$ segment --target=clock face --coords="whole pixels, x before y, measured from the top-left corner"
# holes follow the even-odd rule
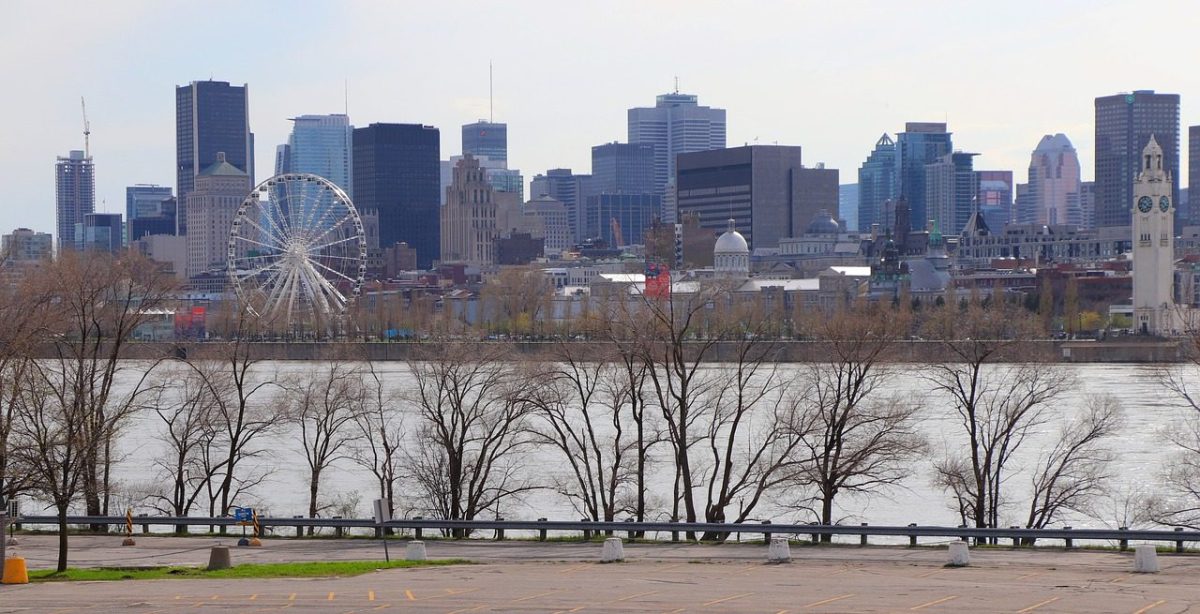
[[[1148,196],[1142,196],[1138,201],[1137,205],[1139,210],[1144,213],[1149,213],[1153,208],[1154,204],[1152,198]]]
[[[1162,212],[1167,212],[1170,207],[1170,199],[1166,196],[1162,196],[1159,201],[1159,206]]]

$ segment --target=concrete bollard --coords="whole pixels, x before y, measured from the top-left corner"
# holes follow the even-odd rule
[[[421,561],[426,560],[426,550],[424,542],[415,540],[408,543],[406,547],[406,552],[405,556],[406,560],[415,561]]]
[[[1157,559],[1156,547],[1151,544],[1140,544],[1135,547],[1134,568],[1134,573],[1157,573],[1159,570]]]
[[[779,564],[791,562],[790,551],[790,547],[787,537],[772,537],[769,543],[767,559],[768,563]]]
[[[621,562],[624,560],[622,539],[615,537],[606,538],[603,544],[601,558],[601,563]]]
[[[207,570],[211,571],[232,568],[230,552],[228,546],[213,546],[210,551],[210,555]]]
[[[954,567],[964,567],[969,565],[969,550],[967,542],[964,539],[959,541],[950,543],[949,548],[949,560],[947,565]]]

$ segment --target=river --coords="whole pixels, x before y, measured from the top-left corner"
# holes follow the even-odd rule
[[[1188,415],[1162,387],[1150,367],[1119,364],[1076,364],[1054,366],[1074,376],[1079,384],[1057,402],[1050,412],[1053,418],[1023,445],[1006,488],[1015,494],[1027,492],[1030,469],[1050,443],[1063,420],[1070,419],[1083,405],[1087,394],[1111,394],[1121,402],[1126,420],[1119,436],[1108,442],[1114,451],[1112,497],[1099,502],[1093,518],[1068,517],[1063,520],[1078,526],[1117,526],[1123,522],[1121,510],[1126,499],[1138,501],[1163,490],[1161,475],[1175,450],[1163,431]],[[931,485],[932,461],[956,446],[959,426],[946,400],[930,394],[919,365],[901,365],[894,375],[891,392],[922,402],[922,430],[930,441],[930,457],[913,463],[910,477],[899,486],[868,496],[844,496],[839,499],[839,516],[842,522],[881,525],[956,525],[960,522],[947,494]],[[258,440],[258,447],[268,452],[245,463],[244,470],[267,473],[267,478],[239,503],[256,506],[264,515],[289,516],[307,512],[307,469],[295,429],[282,427]],[[164,425],[154,412],[145,409],[127,424],[117,444],[122,453],[115,470],[119,507],[131,501],[136,512],[154,512],[138,500],[148,492],[170,486],[152,460],[165,450],[158,436]],[[369,471],[344,458],[335,463],[323,480],[323,499],[358,502],[336,513],[368,517],[376,490]],[[545,489],[507,503],[501,514],[508,519],[576,519],[580,517],[564,498]],[[664,510],[669,504],[672,467],[660,459],[653,470],[651,497]],[[400,391],[413,385],[404,362],[384,362],[376,364],[390,387]],[[563,466],[555,450],[543,449],[531,456],[528,470],[536,475],[551,475]],[[260,377],[301,373],[312,365],[301,361],[261,362],[255,367]],[[811,516],[766,502],[754,516],[779,522],[812,520]],[[1026,511],[1021,503],[1005,510],[1004,525],[1021,523]],[[127,364],[121,380],[127,383],[138,371],[140,363]],[[408,432],[416,431],[417,419],[409,415],[405,421]],[[782,369],[802,369],[797,365],[781,365]],[[666,518],[661,511],[653,519]]]

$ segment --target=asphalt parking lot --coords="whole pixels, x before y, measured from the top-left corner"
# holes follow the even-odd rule
[[[0,612],[273,612],[277,611],[340,612],[406,611],[415,612],[890,612],[1125,612],[1133,614],[1183,612],[1200,606],[1200,557],[1160,555],[1161,574],[1132,574],[1132,553],[1043,550],[974,550],[970,568],[946,568],[944,548],[792,548],[792,564],[766,565],[764,545],[626,545],[626,563],[598,564],[599,544],[515,542],[428,542],[431,558],[467,558],[477,564],[447,567],[387,570],[350,578],[247,580],[172,580],[38,584],[0,587]],[[142,538],[134,548],[121,548],[109,537],[75,537],[72,564],[202,564],[213,540],[202,538]],[[267,542],[265,548],[235,550],[234,562],[379,558],[380,545],[364,540],[291,540]],[[43,556],[52,554],[51,537],[23,537],[20,548],[33,568],[40,567]]]

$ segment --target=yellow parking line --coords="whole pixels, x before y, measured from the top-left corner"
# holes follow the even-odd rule
[[[610,603],[616,603],[628,601],[636,598],[651,595],[657,593],[657,591],[649,591],[631,595],[614,600]]]
[[[423,601],[464,594],[481,590],[480,588],[472,588],[468,589],[462,589],[458,590],[450,589],[445,589],[445,594],[438,595],[434,595],[413,599],[415,601]]]
[[[1143,614],[1148,611],[1166,602],[1166,600],[1158,600],[1134,612],[1134,614]]]
[[[297,593],[291,593],[288,598],[288,601],[294,601],[296,598]]]
[[[407,599],[411,601],[415,601],[416,599],[414,595],[411,590],[405,590],[404,592]]]
[[[368,593],[368,601],[375,601],[375,593],[373,590],[369,590]]]
[[[249,600],[256,600],[257,598],[257,594],[253,594],[249,596]]]
[[[1053,603],[1061,599],[1061,597],[1054,597],[1038,603],[1017,611],[1017,614],[1022,614],[1026,612],[1029,612],[1048,604]]]
[[[855,596],[854,594],[846,594],[843,595],[827,599],[811,603],[801,606],[804,608],[811,608],[845,599]]]
[[[1109,581],[1109,583],[1119,583],[1131,577],[1131,574],[1124,574],[1126,575],[1119,576]]]
[[[912,611],[920,610],[929,607],[950,601],[958,597],[952,595],[943,598],[918,605],[909,609]]]
[[[550,591],[531,595],[513,600],[514,603],[526,601],[531,600],[536,598],[553,594],[559,591]]]
[[[329,592],[327,598],[328,601],[331,601],[335,599],[335,593],[333,592]]]
[[[390,603],[386,603],[371,609],[375,610],[379,610],[388,608],[392,605]]]
[[[702,607],[705,607],[738,599],[749,596],[755,593],[749,592],[725,597],[710,601],[702,604]]]
[[[486,607],[486,603],[472,607],[453,611],[447,614],[461,614],[478,610]]]

